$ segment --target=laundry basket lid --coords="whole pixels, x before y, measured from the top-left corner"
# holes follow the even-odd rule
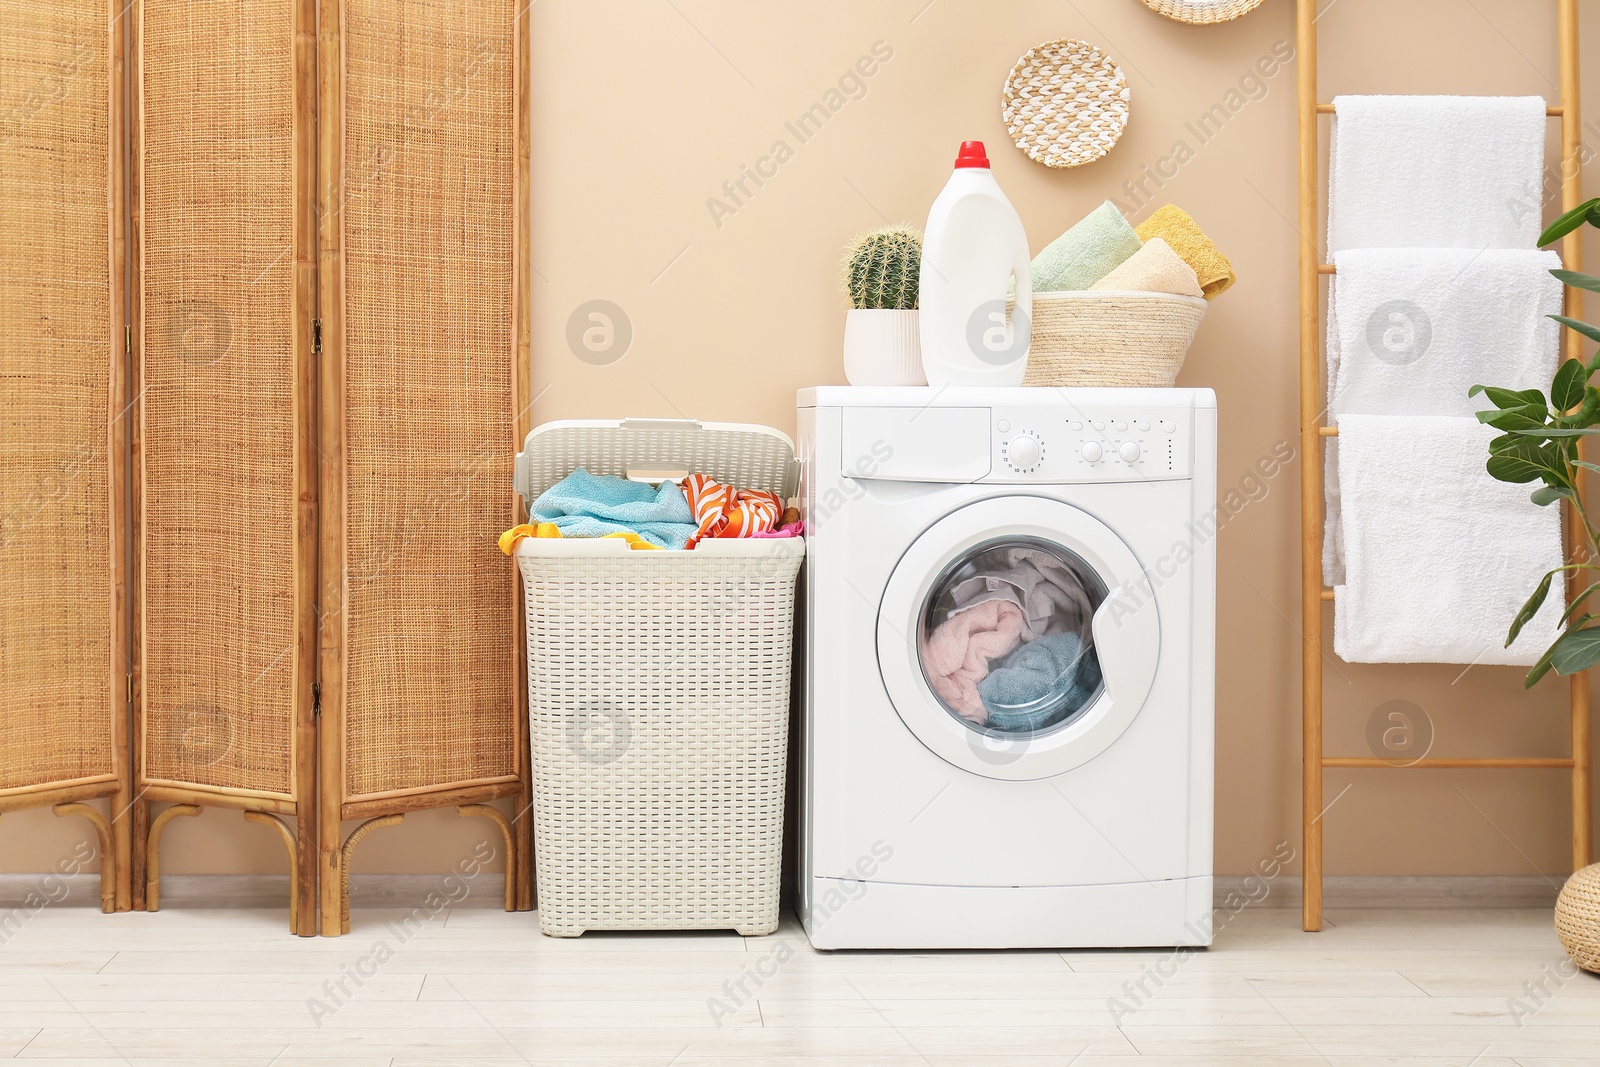
[[[544,424],[531,430],[515,463],[515,486],[529,507],[545,490],[580,466],[597,475],[631,476],[652,481],[701,473],[735,487],[769,490],[786,500],[797,494],[798,467],[791,438],[775,429],[754,424],[706,423],[690,419],[634,419],[614,420],[564,420]]]

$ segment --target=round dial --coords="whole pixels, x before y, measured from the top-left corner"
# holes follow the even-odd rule
[[[1141,454],[1140,445],[1134,441],[1124,441],[1120,445],[1118,450],[1121,457],[1126,463],[1132,463],[1138,460]]]
[[[1081,453],[1084,460],[1092,464],[1100,461],[1104,454],[1104,447],[1097,441],[1087,441],[1082,444]]]
[[[1023,434],[1011,440],[1007,446],[1007,460],[1013,468],[1026,470],[1035,467],[1042,457],[1042,448],[1038,439],[1028,434]]]

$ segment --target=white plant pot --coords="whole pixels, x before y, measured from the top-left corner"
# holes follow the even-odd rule
[[[843,347],[845,376],[852,386],[922,386],[927,384],[922,364],[919,337],[919,314],[917,310],[851,309],[847,313]]]

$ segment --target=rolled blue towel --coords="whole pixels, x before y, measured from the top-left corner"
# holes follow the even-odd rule
[[[698,528],[681,487],[668,480],[657,486],[613,476],[595,476],[581,467],[540,494],[531,508],[531,520],[556,524],[564,537],[591,538],[624,532],[635,532],[644,540],[664,548],[683,549]]]
[[[1039,638],[1023,645],[1000,662],[977,686],[988,714],[988,725],[993,729],[1009,732],[1035,731],[1057,724],[1083,708],[1101,683],[1097,658],[1076,632],[1070,632]]]
[[[1041,251],[1032,262],[1031,271],[1032,288],[1034,293],[1087,290],[1140,249],[1142,242],[1126,219],[1112,201],[1108,200]]]

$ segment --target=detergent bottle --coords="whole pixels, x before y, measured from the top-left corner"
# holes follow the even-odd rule
[[[929,386],[1019,386],[1023,381],[1031,339],[1031,283],[1029,247],[1022,222],[995,180],[982,141],[963,142],[952,177],[934,202],[925,229],[920,274],[919,332],[924,370]],[[1009,297],[1014,282],[1014,305]]]

